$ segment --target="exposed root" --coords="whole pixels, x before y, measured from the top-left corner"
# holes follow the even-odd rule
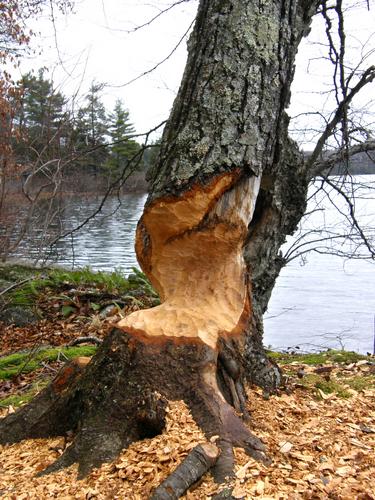
[[[153,493],[150,500],[174,500],[179,498],[197,481],[214,465],[221,451],[215,445],[206,443],[195,447],[173,473],[169,475]]]
[[[77,408],[73,403],[73,399],[71,395],[85,370],[85,369],[91,358],[83,357],[78,357],[64,365],[50,385],[42,391],[27,405],[22,407],[16,412],[8,416],[0,421],[0,443],[13,443],[30,438],[42,438],[54,436],[63,435],[72,430],[75,429],[78,415]]]
[[[223,483],[234,476],[234,456],[232,443],[222,439],[217,443],[221,451],[220,455],[217,460],[214,467],[212,472],[215,482],[219,483]]]

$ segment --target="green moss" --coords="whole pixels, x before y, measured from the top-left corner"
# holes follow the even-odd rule
[[[336,381],[334,380],[324,381],[326,380],[321,380],[317,382],[316,381],[315,386],[318,390],[319,389],[326,394],[329,394],[336,393],[337,396],[343,398],[347,398],[351,397],[351,394],[340,384]]]
[[[355,377],[348,379],[345,380],[345,383],[353,389],[357,391],[360,391],[370,389],[375,389],[375,377],[373,376],[355,376]]]
[[[355,352],[349,351],[328,351],[333,353],[331,357],[333,361],[337,363],[343,363],[348,364],[356,362],[363,359],[368,359],[369,357]]]
[[[287,353],[282,353],[270,351],[267,352],[268,357],[281,364],[289,364],[295,362],[310,365],[316,365],[334,363],[338,363],[349,364],[364,359],[368,359],[370,357],[349,351],[328,350],[323,352],[317,353],[302,354],[296,353],[291,354]]]
[[[315,374],[307,374],[298,382],[299,384],[306,388],[311,388],[315,387],[317,383],[318,383],[322,380],[320,376]]]
[[[93,356],[97,348],[93,346],[76,346],[78,347],[58,348],[50,348],[28,353],[18,353],[0,358],[0,380],[9,379],[21,373],[26,373],[31,372],[42,366],[42,362],[52,362],[58,360],[68,360],[80,356]]]
[[[88,267],[76,270],[54,269],[46,270],[42,273],[34,273],[35,277],[21,286],[9,293],[9,298],[12,304],[25,307],[29,307],[35,304],[38,298],[47,290],[54,290],[61,291],[62,289],[82,287],[97,288],[102,292],[120,296],[127,294],[131,294],[136,291],[157,299],[158,296],[151,284],[143,273],[137,269],[133,267],[133,273],[127,277],[123,274],[122,270],[118,269],[110,273],[101,271],[93,271]]]
[[[0,400],[0,407],[6,407],[10,406],[17,407],[28,402],[35,397],[35,395],[43,389],[49,382],[48,378],[46,380],[35,382],[29,390],[24,392],[24,393],[12,395],[6,398]]]
[[[4,263],[6,264],[0,264],[0,286],[2,282],[11,283],[27,279],[41,272],[41,270],[37,270],[33,267],[27,266],[26,265],[10,264]]]
[[[369,384],[370,384],[369,380],[364,381],[359,378],[351,379],[350,381],[346,380],[341,382],[335,379],[326,380],[322,379],[319,375],[315,374],[309,374],[299,381],[299,385],[301,385],[307,389],[319,389],[325,394],[334,394],[341,398],[349,398],[353,395],[347,389],[346,385],[349,385],[352,389],[359,390],[370,387]]]

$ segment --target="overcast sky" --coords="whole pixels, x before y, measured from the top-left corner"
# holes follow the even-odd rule
[[[134,28],[148,21],[173,1],[157,0],[146,2],[134,0],[76,0],[75,13],[64,17],[55,12],[55,30],[47,15],[39,18],[32,28],[41,35],[36,40],[43,53],[22,63],[20,72],[46,66],[57,87],[67,96],[75,94],[84,95],[93,80],[108,84],[102,96],[107,108],[112,108],[117,97],[121,98],[128,109],[138,132],[146,131],[167,118],[181,78],[186,58],[186,38],[168,60],[150,74],[128,85],[124,85],[166,58],[178,43],[193,21],[198,4],[197,0],[184,1],[150,25],[133,32]],[[320,95],[319,91],[326,90],[331,82],[329,75],[331,68],[317,57],[327,52],[321,44],[325,42],[323,24],[318,20],[313,23],[313,28],[309,39],[314,45],[304,42],[299,51],[290,113],[295,114],[324,108],[329,109],[332,105],[325,95]],[[361,49],[364,54],[375,46],[375,7],[370,10],[355,8],[346,19],[348,34],[348,49],[351,53],[351,59],[359,59]],[[370,108],[368,103],[375,92],[373,84],[358,102],[366,114]],[[375,64],[374,52],[366,60],[366,65]],[[300,125],[309,127],[305,119]],[[360,47],[366,42],[365,50]]]

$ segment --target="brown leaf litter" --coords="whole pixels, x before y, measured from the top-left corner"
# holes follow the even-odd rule
[[[252,415],[251,430],[264,441],[273,463],[268,468],[250,459],[241,449],[236,449],[236,477],[232,482],[234,487],[233,494],[234,498],[295,499],[374,500],[375,456],[375,389],[354,391],[350,399],[342,399],[333,394],[320,401],[314,392],[298,387],[293,393],[274,396],[268,401],[264,400],[259,390],[249,389],[249,405]],[[160,436],[135,443],[125,450],[115,462],[103,465],[82,481],[76,480],[76,467],[42,477],[34,477],[61,454],[65,445],[64,438],[30,440],[14,445],[0,447],[0,496],[6,500],[57,498],[61,500],[76,499],[113,499],[142,500],[147,498],[152,490],[174,469],[195,445],[205,441],[205,437],[195,423],[183,402],[173,402],[170,406],[166,430]],[[208,499],[220,489],[207,473],[193,491],[189,491],[184,498],[191,500]]]

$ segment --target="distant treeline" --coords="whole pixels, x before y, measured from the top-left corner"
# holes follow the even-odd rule
[[[331,175],[343,175],[347,174],[356,175],[362,175],[375,174],[375,152],[371,151],[372,152],[365,152],[354,155],[347,161],[340,161],[332,168],[327,172]],[[305,152],[305,156],[310,156],[311,152]],[[333,151],[326,153],[327,157]]]
[[[358,175],[375,174],[375,152],[366,152],[362,153],[359,153],[350,158],[348,164],[345,162],[341,162],[336,165],[332,171],[332,175],[341,175],[346,172],[347,172],[353,175]]]
[[[105,177],[114,178],[123,172],[124,168],[140,171],[145,170],[148,162],[153,160],[151,150],[145,156],[142,151],[142,145],[136,141],[135,129],[130,119],[129,112],[124,106],[121,100],[117,101],[113,109],[108,112],[102,101],[103,84],[93,82],[79,106],[72,98],[68,98],[55,88],[52,81],[45,76],[45,70],[41,69],[36,75],[31,72],[23,75],[19,83],[19,92],[14,98],[12,115],[9,119],[12,132],[9,141],[8,151],[12,153],[12,162],[22,170],[23,175],[42,174],[50,175],[51,171],[63,170],[78,173],[95,173]]]

